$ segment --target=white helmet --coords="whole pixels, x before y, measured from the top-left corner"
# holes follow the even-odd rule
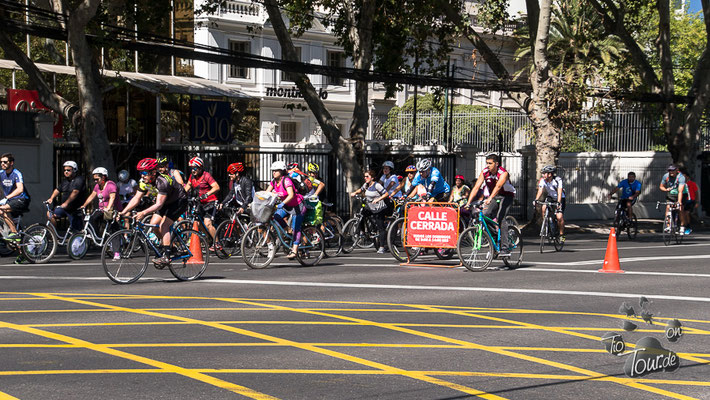
[[[108,176],[108,171],[106,168],[102,167],[98,167],[93,170],[92,175],[98,174],[101,175]]]
[[[274,161],[271,166],[271,171],[278,170],[286,170],[287,168],[286,163],[283,161]]]
[[[431,167],[432,163],[431,159],[424,159],[419,161],[416,165],[417,170],[421,172],[429,170]]]
[[[72,161],[66,161],[65,163],[64,161],[63,167],[68,167],[66,166],[73,168],[75,172],[76,171],[78,170],[78,165],[76,162]]]
[[[391,161],[386,161],[383,163],[383,167],[390,167],[388,168],[394,169],[394,163]]]

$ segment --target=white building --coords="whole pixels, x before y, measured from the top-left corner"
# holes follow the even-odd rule
[[[288,74],[281,71],[239,67],[194,61],[194,72],[197,76],[218,82],[260,99],[260,147],[280,149],[288,145],[295,147],[321,146],[326,144],[326,140],[306,103],[298,97],[298,90]],[[266,23],[268,16],[263,6],[248,0],[229,0],[212,15],[197,15],[202,2],[198,0],[195,4],[195,43],[219,47],[266,57],[281,58],[281,47],[270,25]],[[335,37],[316,21],[315,27],[293,41],[302,62],[319,65],[352,67],[341,48],[335,45]],[[355,81],[310,74],[311,81],[344,134],[348,131],[352,117],[355,94]],[[451,56],[451,62],[456,68],[456,77],[477,80],[495,79],[494,75],[470,43],[463,39]],[[401,106],[415,91],[414,86],[407,85],[394,99],[384,99],[385,91],[381,85],[372,83],[369,103],[371,116],[368,136],[371,140],[393,105]],[[517,109],[517,104],[498,91],[477,92],[467,89],[455,91],[454,100],[455,104],[476,104]],[[513,71],[513,44],[509,37],[510,30],[494,36],[488,35],[490,46],[502,54],[502,61]],[[514,0],[510,14],[515,14],[523,0]],[[470,2],[471,13],[475,13],[476,2]],[[428,88],[418,88],[418,94],[423,95]]]

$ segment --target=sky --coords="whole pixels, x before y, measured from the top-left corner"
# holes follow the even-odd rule
[[[701,1],[699,0],[690,0],[689,11],[691,13],[695,13],[702,10]]]

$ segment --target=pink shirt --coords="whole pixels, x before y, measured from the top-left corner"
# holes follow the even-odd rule
[[[277,184],[275,179],[270,183],[273,188],[275,193],[281,197],[281,199],[285,199],[288,195],[286,188],[289,187],[293,188],[294,198],[290,202],[284,205],[290,207],[294,207],[300,204],[303,200],[303,196],[298,193],[292,181],[288,176],[284,176],[281,182],[283,184]]]
[[[113,207],[116,211],[122,211],[122,204],[119,198],[116,184],[112,181],[108,180],[105,184],[103,190],[101,189],[99,184],[96,184],[93,191],[97,193],[99,204],[99,208],[103,210],[108,206],[109,198],[109,193],[115,193],[116,195],[114,200]]]

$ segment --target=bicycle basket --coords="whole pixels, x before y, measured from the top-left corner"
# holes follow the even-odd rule
[[[260,191],[255,193],[254,198],[251,204],[251,213],[254,220],[263,223],[268,222],[271,218],[276,209],[276,205],[278,204],[278,196],[272,192]]]

